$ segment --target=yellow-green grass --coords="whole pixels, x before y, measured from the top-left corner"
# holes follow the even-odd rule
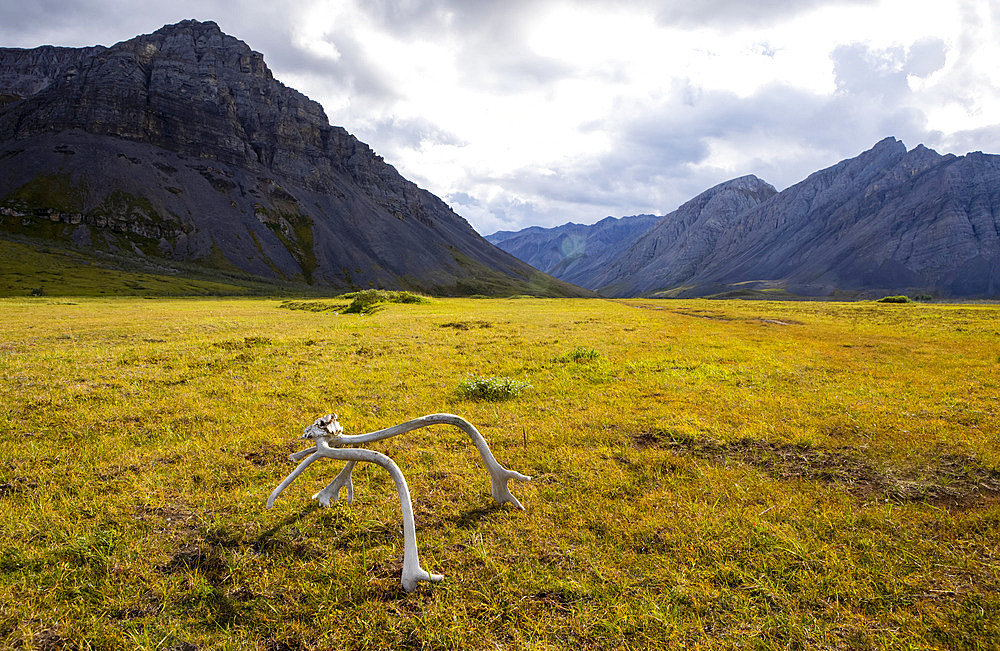
[[[1000,402],[1000,310],[995,306],[781,302],[436,299],[422,304],[391,304],[369,316],[282,309],[280,299],[47,299],[0,299],[0,647],[317,649],[324,648],[996,648],[1000,635],[1000,458],[997,421]],[[402,546],[398,500],[388,475],[366,464],[355,471],[356,503],[321,510],[308,499],[339,470],[330,460],[312,465],[267,511],[266,496],[293,467],[286,455],[306,446],[295,438],[315,417],[333,410],[349,434],[369,431],[433,412],[459,413],[483,431],[500,463],[535,477],[512,488],[527,510],[494,507],[479,456],[458,429],[438,426],[376,444],[404,470],[413,495],[422,564],[447,579],[408,595],[399,588]],[[509,401],[464,398],[461,381],[478,376],[506,378],[531,385]]]

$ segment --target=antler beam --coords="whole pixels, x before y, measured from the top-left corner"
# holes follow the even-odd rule
[[[272,508],[276,497],[311,464],[322,457],[348,461],[345,466],[331,483],[313,496],[321,505],[329,507],[331,501],[338,501],[342,488],[347,487],[349,504],[353,502],[353,488],[352,473],[356,464],[361,461],[374,463],[386,469],[395,482],[401,503],[404,541],[404,563],[401,579],[402,587],[408,592],[412,592],[420,581],[438,582],[444,576],[429,573],[419,565],[411,498],[404,476],[396,464],[384,454],[369,449],[334,447],[341,446],[360,445],[385,439],[435,424],[449,424],[460,428],[469,436],[480,454],[491,478],[491,493],[497,504],[510,503],[523,511],[523,505],[510,493],[509,480],[530,481],[531,477],[507,469],[497,462],[484,438],[472,424],[457,415],[440,413],[417,418],[392,427],[360,435],[344,435],[336,414],[329,414],[318,419],[304,430],[303,438],[314,439],[316,446],[290,455],[289,459],[300,463],[274,490],[267,500],[267,508]]]

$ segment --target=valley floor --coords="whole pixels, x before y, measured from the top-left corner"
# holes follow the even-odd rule
[[[160,649],[483,648],[994,648],[1000,635],[1000,306],[874,303],[508,299],[436,299],[422,304],[393,304],[366,315],[283,308],[279,299],[37,298],[0,300],[0,647]],[[446,580],[407,595],[399,586],[402,551],[399,504],[391,480],[380,468],[362,464],[355,472],[355,503],[318,509],[310,499],[339,469],[329,460],[314,464],[266,511],[267,495],[290,470],[302,428],[327,412],[337,412],[348,434],[366,432],[435,412],[457,413],[479,427],[501,463],[534,479],[511,487],[527,511],[494,507],[479,456],[459,430],[439,425],[371,446],[391,456],[405,473],[413,498],[422,565]],[[508,401],[477,400],[459,391],[462,381],[481,376],[506,378],[531,385]]]

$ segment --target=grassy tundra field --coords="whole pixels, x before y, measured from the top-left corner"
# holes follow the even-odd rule
[[[333,314],[338,302],[286,304],[266,299],[60,299],[41,297],[0,301],[0,648],[103,649],[539,648],[992,649],[1000,647],[1000,307],[796,302],[434,299],[418,304],[392,304],[370,314]],[[436,411],[459,414],[480,428],[501,463],[534,479],[511,487],[527,511],[493,506],[486,473],[471,443],[454,427],[436,426],[373,445],[396,460],[411,485],[422,565],[446,579],[407,594],[398,585],[403,552],[398,498],[386,472],[365,463],[355,471],[355,504],[318,508],[309,498],[340,469],[332,460],[316,462],[266,511],[266,496],[293,467],[286,455],[307,446],[297,439],[305,425],[334,410],[348,433],[363,433]],[[484,384],[511,391],[475,394]]]

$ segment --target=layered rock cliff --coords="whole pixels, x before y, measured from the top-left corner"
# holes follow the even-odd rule
[[[444,293],[533,293],[580,294],[580,290],[550,278],[484,241],[467,223],[439,199],[403,178],[377,154],[342,128],[330,125],[321,105],[275,80],[260,54],[212,23],[188,20],[106,48],[0,49],[0,198],[0,229],[71,239],[83,245],[123,249],[241,270],[266,277],[295,279],[342,288],[378,286]]]
[[[6,104],[37,94],[67,74],[71,75],[76,74],[76,66],[97,52],[106,49],[100,46],[85,48],[75,48],[45,46],[32,49],[22,49],[0,48],[0,94],[6,98]]]

